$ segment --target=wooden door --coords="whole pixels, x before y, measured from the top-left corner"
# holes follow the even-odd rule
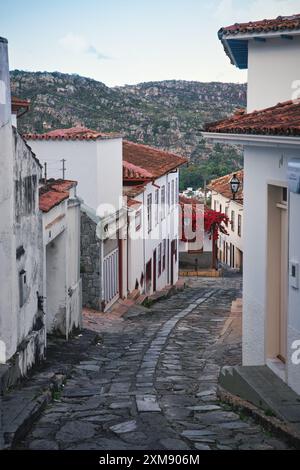
[[[281,207],[281,239],[280,268],[280,295],[279,336],[279,358],[284,362],[286,361],[287,347],[287,317],[288,279],[288,213],[287,208]]]
[[[153,252],[153,292],[157,291],[156,290],[156,281],[157,269],[157,265],[156,248]]]

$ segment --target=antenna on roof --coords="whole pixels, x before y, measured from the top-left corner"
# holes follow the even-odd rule
[[[44,165],[44,183],[47,184],[47,162],[45,162]]]
[[[65,165],[66,159],[61,159],[62,165],[62,179],[65,180],[65,173],[66,169]]]

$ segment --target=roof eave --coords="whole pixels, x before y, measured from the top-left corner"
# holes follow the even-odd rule
[[[202,134],[207,140],[212,140],[216,143],[224,143],[234,145],[240,145],[276,147],[288,147],[295,148],[296,146],[300,147],[300,137],[292,136],[263,135],[255,134],[236,134],[230,133],[208,132],[203,132]]]

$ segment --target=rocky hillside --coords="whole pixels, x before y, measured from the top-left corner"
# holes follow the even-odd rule
[[[181,81],[171,81],[151,82],[134,85],[110,88],[100,82],[79,76],[59,73],[35,72],[27,72],[15,70],[11,72],[12,93],[20,97],[31,99],[31,110],[18,122],[21,132],[35,131],[42,132],[52,129],[77,125],[83,125],[96,130],[122,132],[127,139],[137,142],[142,142],[176,152],[190,157],[194,163],[206,159],[209,153],[209,147],[203,140],[200,131],[204,123],[217,120],[230,114],[234,109],[245,106],[246,98],[246,85],[223,83],[208,83]]]

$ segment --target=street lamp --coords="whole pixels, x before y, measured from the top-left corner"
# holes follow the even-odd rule
[[[233,200],[235,200],[236,196],[237,193],[240,187],[240,183],[241,184],[236,174],[233,174],[233,176],[230,181],[230,183],[231,191],[233,196]]]

